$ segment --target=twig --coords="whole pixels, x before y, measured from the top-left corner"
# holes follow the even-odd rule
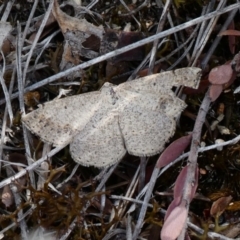
[[[173,0],[167,0],[167,1],[164,7],[161,17],[160,17],[157,29],[157,33],[161,32],[164,26],[166,20],[170,5],[172,1]],[[152,74],[155,65],[156,53],[157,52],[159,39],[156,39],[153,43],[153,47],[152,47],[150,59],[149,64],[148,75]]]
[[[196,63],[199,58],[200,54],[202,54],[202,52],[210,36],[212,31],[216,24],[219,17],[220,16],[214,16],[216,17],[210,19],[207,29],[205,29],[204,34],[199,44],[199,48],[197,50],[195,58],[192,64],[190,65],[195,66],[196,66]],[[217,10],[223,9],[226,4],[226,0],[221,0],[221,1],[218,5]]]
[[[22,36],[22,44],[20,48],[21,50],[21,52],[24,44],[24,42],[25,41],[29,28],[30,24],[32,23],[32,19],[33,17],[38,4],[38,1],[40,0],[35,0],[33,5],[29,16]]]
[[[1,54],[3,59],[3,68],[1,72],[0,70],[0,81],[4,95],[6,100],[6,104],[8,111],[9,116],[11,124],[12,124],[13,118],[13,113],[12,109],[11,100],[10,100],[11,98],[6,85],[5,82],[5,80],[3,78],[5,71],[5,59],[4,55],[2,51],[0,51]]]
[[[150,200],[153,189],[155,185],[156,180],[158,177],[158,176],[160,169],[155,167],[151,176],[150,182],[148,184],[147,192],[146,192],[142,206],[140,212],[137,223],[135,227],[135,229],[133,235],[133,240],[136,240],[141,231],[141,229],[144,223],[144,219],[147,209],[149,200]]]
[[[37,161],[34,162],[23,170],[22,170],[13,176],[3,180],[4,181],[0,182],[0,188],[1,188],[9,184],[13,181],[25,175],[28,171],[32,171],[39,166],[42,162],[47,160],[48,158],[53,156],[69,144],[65,144],[65,145],[60,146],[53,149],[48,155],[44,156]]]
[[[183,189],[182,199],[181,202],[185,204],[186,204],[186,208],[188,211],[191,200],[191,195],[192,189],[196,183],[195,180],[195,174],[197,166],[198,147],[200,142],[201,134],[202,127],[205,121],[206,115],[208,111],[211,102],[209,94],[209,89],[206,93],[199,110],[194,127],[192,136],[192,140],[191,147],[188,160],[189,164],[187,171],[187,175]],[[185,235],[186,229],[185,227],[178,238],[180,240],[181,240],[185,239]],[[186,220],[186,225],[187,223],[187,218]]]
[[[3,15],[1,19],[2,22],[6,22],[11,11],[13,5],[15,1],[16,0],[9,0],[5,9]]]
[[[201,63],[201,66],[203,70],[205,69],[208,62],[214,51],[218,45],[220,41],[222,38],[222,36],[217,35],[213,43],[212,44],[209,48],[209,49]],[[235,9],[230,12],[228,17],[222,27],[219,32],[220,33],[228,28],[229,25],[235,16],[236,14],[239,10],[239,8],[237,9]]]
[[[44,28],[46,24],[50,14],[53,6],[54,0],[51,0],[49,4],[49,6],[47,10],[37,33],[35,37],[31,46],[31,48],[28,54],[28,57],[26,61],[25,67],[23,71],[23,83],[27,82],[26,81],[26,76],[28,67],[34,50]]]

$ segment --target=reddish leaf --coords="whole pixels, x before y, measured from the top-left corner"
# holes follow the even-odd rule
[[[229,197],[222,197],[217,200],[213,203],[211,208],[210,213],[213,216],[219,216],[225,211],[232,199],[232,196],[227,196]]]
[[[176,180],[174,188],[174,199],[180,199],[182,198],[182,194],[183,190],[187,175],[188,166],[185,166],[181,171]],[[198,176],[199,172],[198,168],[196,168],[195,173],[194,186],[192,186],[190,199],[192,200],[195,195],[196,189],[197,191],[198,181]]]
[[[169,216],[173,210],[175,208],[180,204],[180,200],[182,199],[179,198],[177,198],[173,200],[168,207],[168,208],[165,215],[164,220],[165,222],[166,220]]]
[[[190,143],[192,138],[192,134],[185,136],[178,139],[171,143],[165,150],[161,155],[159,158],[156,166],[159,168],[163,167],[170,163],[178,157],[186,148]]]
[[[213,102],[219,97],[222,92],[223,88],[223,85],[220,85],[214,84],[210,86],[210,90],[209,94],[212,102]]]
[[[231,80],[233,72],[232,68],[230,64],[225,64],[227,65],[222,65],[214,68],[210,71],[209,76],[209,82],[213,84],[225,84],[229,82]]]
[[[240,36],[240,31],[229,29],[231,30],[226,30],[222,32],[219,34],[217,35],[220,36],[226,36],[224,35],[233,36]]]
[[[185,206],[184,207],[184,202],[179,206],[175,207],[171,212],[170,214],[166,220],[163,226],[160,236],[162,240],[175,240],[180,234],[185,224],[187,218],[187,214],[188,212]]]
[[[174,199],[178,199],[179,197],[181,200],[184,185],[186,178],[187,174],[188,166],[185,166],[181,171],[178,176],[175,183],[174,190]]]

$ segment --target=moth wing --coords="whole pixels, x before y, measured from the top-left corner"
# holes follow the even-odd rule
[[[100,92],[92,92],[90,93],[82,94],[61,99],[54,100],[50,102],[45,103],[39,108],[22,117],[22,121],[27,128],[33,133],[37,135],[45,142],[50,143],[56,146],[69,143],[79,130],[83,129],[89,120],[93,116],[96,109],[99,108],[99,98]]]
[[[124,83],[120,84],[117,88],[116,86],[117,91],[126,91],[126,90],[134,92],[143,93],[165,93],[171,91],[172,86],[179,86],[181,85],[190,87],[194,88],[198,88],[199,82],[200,82],[201,74],[202,70],[200,68],[192,67],[186,67],[188,68],[175,69],[177,70],[162,72],[163,73],[154,74],[141,78]]]
[[[127,151],[131,154],[137,156],[152,156],[162,151],[165,145],[165,144],[174,133],[176,124],[174,119],[166,116],[163,111],[157,111],[138,108],[131,106],[127,106],[121,113],[119,118],[119,122],[121,130],[124,140]]]
[[[74,160],[82,165],[99,167],[100,168],[112,165],[121,159],[126,154],[126,150],[124,144],[118,121],[119,119],[117,111],[112,111],[108,112],[99,110],[94,117],[79,134],[76,135],[70,145],[70,151],[71,155]]]

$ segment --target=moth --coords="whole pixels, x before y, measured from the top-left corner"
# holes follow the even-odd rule
[[[178,98],[172,91],[172,87],[182,85],[194,88],[198,87],[201,76],[201,68],[189,67],[155,74],[124,83],[117,86],[106,82],[99,91],[91,92],[87,93],[55,100],[48,102],[26,115],[22,116],[22,122],[31,132],[37,135],[45,142],[58,146],[65,144],[70,144],[70,152],[73,159],[78,163],[85,166],[94,166],[100,168],[112,165],[121,160],[126,153],[137,156],[151,156],[155,155],[163,150],[166,143],[175,132],[176,124],[176,120],[186,106],[185,102]]]

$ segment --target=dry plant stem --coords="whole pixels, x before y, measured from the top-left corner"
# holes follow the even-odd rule
[[[198,151],[201,135],[202,127],[205,121],[207,112],[208,112],[211,101],[209,95],[209,89],[206,93],[199,110],[194,127],[192,137],[192,141],[189,155],[188,160],[189,164],[187,172],[187,175],[183,189],[182,202],[182,203],[186,204],[187,211],[189,207],[191,200],[191,191],[195,184],[196,184],[195,179],[195,174],[197,166]],[[186,228],[184,228],[178,238],[178,240],[184,240],[185,238]]]
[[[174,50],[169,54],[167,56],[160,59],[156,61],[156,64],[163,62],[167,60],[172,56],[177,53],[183,48],[185,48],[185,46],[189,44],[190,40],[192,40],[195,36],[198,31],[198,27],[196,27],[188,39],[182,43],[179,47]]]
[[[236,3],[218,11],[213,12],[197,18],[185,23],[157,34],[144,39],[133,44],[127,46],[108,53],[104,55],[91,60],[64,71],[45,79],[38,83],[34,84],[31,86],[25,88],[24,92],[26,92],[31,91],[50,83],[60,78],[68,76],[71,73],[78,70],[86,68],[100,62],[116,56],[132,49],[134,49],[148,43],[160,38],[162,38],[174,33],[182,30],[206,20],[230,11],[239,7],[240,7],[240,3]],[[12,94],[12,99],[16,98],[18,96],[18,92]],[[5,99],[1,99],[0,104],[1,104],[5,103]]]
[[[149,52],[142,62],[139,65],[132,73],[128,79],[127,81],[131,81],[131,80],[135,79],[139,71],[146,65],[149,60],[151,52]],[[158,48],[160,48],[162,44],[168,41],[168,40],[164,38],[158,45]]]
[[[200,28],[198,32],[198,34],[197,38],[195,42],[195,45],[193,50],[192,57],[190,58],[194,59],[197,53],[198,48],[199,44],[199,42],[200,42],[203,35],[203,33],[205,30],[207,21],[205,21],[201,23]],[[203,15],[207,13],[208,13],[207,11],[208,9],[205,5],[202,10],[202,14],[200,15]]]
[[[193,39],[184,52],[177,60],[177,61],[170,66],[167,70],[171,70],[175,68],[178,64],[182,62],[183,58],[188,54],[189,54],[190,48],[191,50],[193,43],[196,41]]]
[[[62,182],[57,185],[56,188],[57,189],[61,188],[61,187],[71,179],[76,172],[78,168],[80,165],[78,164],[76,164],[73,169],[70,175],[68,176],[70,177],[68,177]]]
[[[215,16],[217,17],[212,18],[209,23],[207,29],[205,29],[204,34],[199,44],[199,49],[197,51],[195,59],[191,65],[191,66],[195,66],[197,61],[198,60],[200,55],[201,55],[204,48],[216,24],[219,17],[220,16]],[[226,0],[220,0],[222,1],[218,4],[217,11],[221,9],[223,9],[226,4]]]
[[[222,38],[222,36],[219,36],[217,35],[214,41],[210,47],[204,58],[201,63],[201,66],[203,70],[206,68],[207,63],[208,63],[210,58],[215,50],[219,43]],[[237,9],[235,9],[230,12],[227,19],[226,20],[219,32],[220,33],[228,28],[229,25],[235,16],[236,14],[239,10],[239,8]]]
[[[198,149],[198,153],[207,151],[215,149],[219,147],[221,147],[235,144],[240,141],[240,135],[238,135],[238,136],[234,138],[231,140],[221,143],[211,145],[206,147],[202,147]],[[189,152],[183,154],[172,162],[162,169],[159,176],[161,175],[168,169],[178,162],[184,159],[189,156]]]
[[[128,16],[136,13],[146,6],[148,6],[148,5],[150,2],[150,0],[145,0],[143,4],[136,8],[132,11],[128,13],[124,14],[119,14],[119,16]]]
[[[58,30],[56,31],[47,38],[47,40],[43,46],[40,53],[38,55],[35,61],[34,65],[33,70],[38,70],[36,69],[37,65],[37,64],[40,58],[47,47],[51,47],[49,46],[51,39],[52,41],[53,36],[54,38],[59,32],[60,34],[60,30]]]
[[[26,62],[25,67],[23,71],[23,82],[25,85],[26,80],[26,76],[28,67],[33,53],[34,49],[36,46],[40,36],[46,24],[53,7],[54,0],[51,0],[49,4],[49,6],[47,10],[37,33],[31,46],[31,48],[28,54],[28,56]]]
[[[4,181],[0,182],[0,188],[1,188],[9,184],[16,179],[17,179],[23,176],[28,172],[32,171],[40,165],[41,165],[42,162],[47,160],[49,158],[53,156],[69,144],[62,145],[64,146],[54,148],[48,155],[44,156],[38,160],[39,161],[34,162],[23,170],[19,172],[13,176],[3,180]]]
[[[1,21],[6,22],[11,11],[11,9],[15,1],[16,0],[9,0],[5,9],[3,15],[1,19]]]
[[[23,240],[27,240],[27,226],[25,221],[23,217],[23,209],[20,209],[18,213],[18,219],[22,219],[19,223],[21,231],[21,236]],[[17,208],[19,208],[21,203],[21,198],[19,194],[19,193],[16,192],[17,189],[15,185],[14,184],[10,184],[10,188],[12,192],[14,199],[16,207]],[[10,176],[14,173],[14,172],[11,166],[8,166],[6,169],[7,175]]]
[[[99,2],[99,0],[95,0],[93,1],[85,8],[90,9]]]
[[[0,159],[2,159],[2,155],[4,147],[4,141],[6,130],[7,123],[8,111],[7,107],[5,107],[4,115],[2,123],[1,139],[0,150]],[[13,89],[15,78],[16,69],[14,68],[13,70],[11,79],[9,87],[9,95],[11,96],[12,91]],[[1,160],[0,162],[0,171],[1,169]]]
[[[160,169],[155,167],[151,177],[150,181],[148,185],[147,191],[145,195],[144,199],[140,212],[137,223],[135,227],[135,229],[133,235],[133,240],[136,240],[138,237],[141,231],[141,229],[144,223],[144,220],[148,205],[148,203],[151,197],[153,189],[155,185],[156,180],[158,176]]]
[[[140,32],[141,28],[141,25],[137,19],[136,19],[134,15],[132,15],[130,16],[134,19],[138,26]],[[130,9],[129,8],[123,0],[120,0],[120,1],[125,8],[126,10],[130,12]]]
[[[222,235],[214,232],[208,231],[207,236],[212,239],[227,240],[234,240],[231,238],[229,238]],[[189,222],[188,221],[188,226],[199,234],[204,234],[204,230],[193,224]]]
[[[104,237],[102,240],[106,240],[113,239],[114,236],[117,235],[126,235],[126,230],[122,229],[116,229],[112,230],[108,231],[108,232]]]
[[[10,120],[11,124],[13,119],[13,114],[11,102],[9,93],[7,87],[5,83],[5,80],[3,78],[5,71],[5,63],[6,63],[4,55],[2,51],[1,50],[1,54],[3,59],[3,67],[1,72],[0,70],[0,82],[2,87],[2,91],[3,90],[6,101],[6,103],[7,107]]]
[[[131,227],[132,223],[131,225],[132,221],[132,219],[131,215],[127,215],[127,219],[126,230],[126,239],[128,240],[132,240],[132,225]]]
[[[35,0],[29,16],[24,30],[22,38],[22,41],[21,52],[24,44],[24,42],[25,41],[29,28],[29,27],[32,21],[33,16],[37,7],[39,0]]]
[[[24,90],[22,74],[21,61],[21,48],[22,44],[21,39],[21,27],[18,21],[17,24],[17,33],[18,31],[17,38],[17,47],[16,54],[17,54],[16,58],[17,64],[16,63],[17,69],[18,88],[19,92],[19,101],[20,109],[22,113],[25,113],[24,100]],[[28,156],[30,156],[31,155],[29,143],[27,134],[27,130],[25,126],[23,126],[24,145],[25,146],[28,164],[29,166],[33,163],[32,162]],[[32,172],[28,175],[30,176],[31,184],[32,186],[36,186],[35,183],[35,178],[33,172]]]
[[[164,7],[161,17],[160,17],[157,29],[157,33],[161,32],[164,26],[165,22],[167,18],[168,13],[170,5],[172,1],[171,0],[167,0],[167,1]],[[148,75],[152,74],[155,65],[156,53],[157,52],[159,39],[157,39],[153,42],[153,46],[151,52],[150,60],[149,64]]]

